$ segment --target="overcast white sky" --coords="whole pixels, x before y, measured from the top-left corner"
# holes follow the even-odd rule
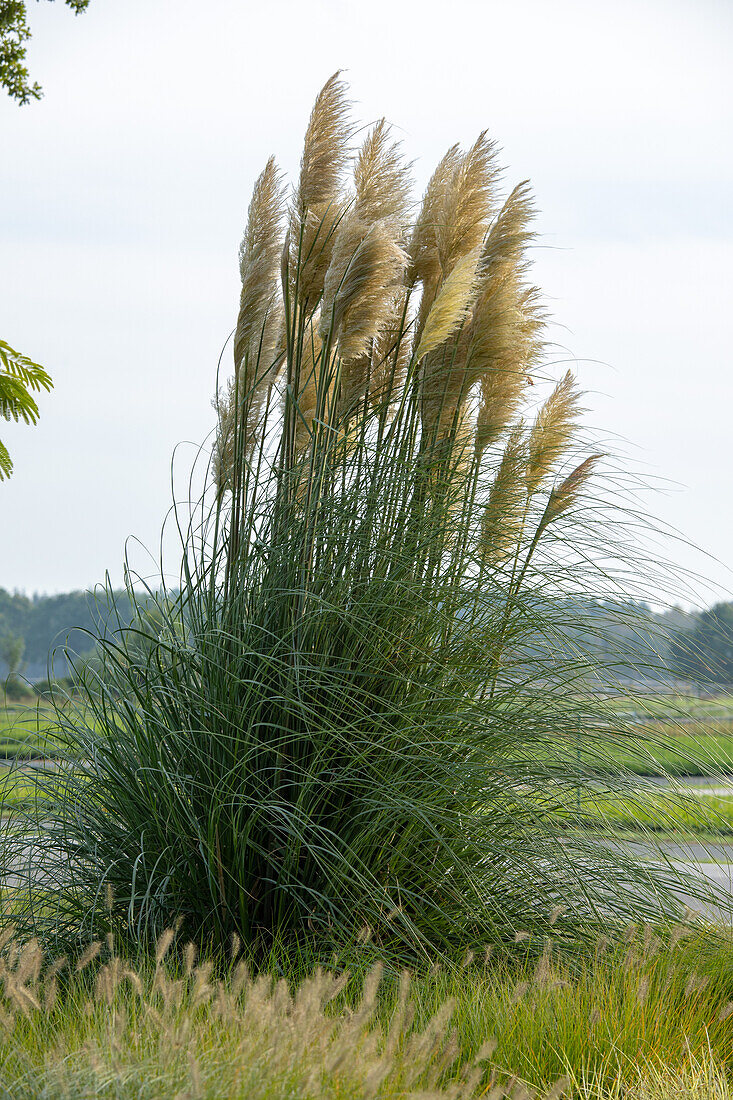
[[[252,183],[271,151],[292,177],[313,97],[335,68],[347,69],[359,118],[369,122],[385,115],[398,127],[421,188],[437,160],[453,141],[470,142],[486,126],[503,147],[509,184],[530,176],[541,212],[535,278],[546,291],[559,327],[552,333],[576,360],[581,383],[591,391],[589,422],[624,439],[634,465],[675,486],[653,502],[656,513],[721,561],[703,560],[677,544],[667,550],[680,565],[702,571],[729,589],[733,584],[733,511],[730,492],[733,395],[731,356],[733,125],[733,4],[728,0],[361,0],[205,0],[96,0],[78,19],[60,1],[29,5],[33,32],[28,64],[46,92],[43,101],[21,109],[8,99],[0,101],[2,148],[0,336],[50,369],[57,389],[42,401],[42,421],[36,429],[0,424],[17,469],[11,481],[0,485],[0,588],[50,592],[94,585],[108,571],[119,580],[125,539],[132,534],[154,549],[170,498],[170,458],[179,440],[202,441],[213,424],[212,399],[218,353],[232,327],[238,294],[236,254]]]

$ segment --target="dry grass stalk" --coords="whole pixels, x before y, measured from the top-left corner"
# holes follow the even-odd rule
[[[482,284],[468,335],[467,363],[471,378],[480,378],[481,389],[476,438],[477,455],[481,456],[500,436],[520,407],[529,371],[541,359],[544,349],[542,334],[546,320],[536,288],[523,285],[525,265],[524,252],[533,235],[529,227],[534,211],[528,186],[522,183],[511,192],[486,238],[480,261]]]

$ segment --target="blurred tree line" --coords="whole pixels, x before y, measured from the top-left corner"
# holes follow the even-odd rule
[[[570,636],[572,645],[590,660],[601,675],[612,680],[691,681],[706,685],[733,684],[733,603],[721,603],[703,612],[687,612],[676,607],[660,613],[639,602],[583,601],[568,599],[558,602],[558,617],[566,623],[570,611],[580,626]],[[93,656],[96,637],[114,608],[115,626],[136,628],[136,617],[129,594],[123,589],[111,593],[101,588],[97,593],[77,591],[52,596],[12,594],[0,587],[0,680],[22,676],[33,682],[47,677],[50,668],[56,677],[65,677],[70,670],[60,646],[83,658]],[[550,635],[535,638],[526,650],[525,657],[530,664],[535,656],[546,671],[548,654],[561,643]],[[154,636],[155,597],[150,598],[149,622],[143,623],[143,633]],[[568,645],[567,624],[562,645]]]

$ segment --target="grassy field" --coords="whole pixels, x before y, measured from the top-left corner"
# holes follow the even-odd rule
[[[624,942],[611,949],[599,944],[593,961],[577,966],[554,956],[552,948],[512,966],[490,955],[411,977],[355,965],[351,971],[306,972],[287,982],[269,972],[253,978],[244,962],[228,963],[218,978],[211,961],[196,964],[191,950],[174,953],[168,936],[159,946],[158,961],[136,965],[115,956],[112,944],[95,944],[70,976],[63,960],[45,961],[38,947],[5,944],[0,962],[4,1040],[0,1050],[0,1089],[7,1098],[106,1097],[152,1100],[211,1098],[374,1100],[565,1097],[581,1100],[672,1100],[673,1096],[730,1097],[727,1075],[733,1054],[733,940],[703,936],[680,940],[676,931],[663,942],[650,929],[630,928]]]
[[[609,740],[603,748],[610,759],[636,774],[654,776],[666,774],[684,781],[685,777],[708,776],[714,788],[717,777],[733,774],[733,697],[706,699],[674,695],[642,697],[635,712],[640,731],[650,738],[644,751],[632,750],[630,746]],[[641,829],[672,837],[733,837],[733,795],[708,793],[702,787],[679,798],[651,791],[643,807],[623,800],[584,795],[580,815],[575,804],[568,805],[568,818],[586,828],[596,828],[601,821],[611,822],[622,831]],[[36,774],[22,764],[25,759],[54,756],[53,708],[41,701],[7,705],[0,710],[0,760],[16,761],[21,769],[0,773],[0,796],[6,811],[33,798]],[[622,704],[628,711],[628,700]]]
[[[49,704],[39,701],[0,705],[0,759],[9,759],[19,757],[35,757],[48,754],[52,749],[51,729],[53,721],[53,712]]]
[[[659,720],[640,727],[639,731],[649,739],[643,751],[632,749],[625,743],[607,742],[604,748],[610,760],[636,774],[643,775],[659,775],[663,773],[676,777],[695,776],[710,776],[733,773],[733,723],[728,720],[724,723],[719,719],[712,719],[705,723],[697,720],[693,727],[666,720]]]

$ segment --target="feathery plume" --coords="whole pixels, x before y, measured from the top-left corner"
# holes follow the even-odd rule
[[[263,361],[268,368],[279,340],[279,333],[282,323],[278,287],[279,264],[282,246],[282,226],[284,197],[281,179],[274,157],[270,157],[255,185],[248,212],[248,221],[239,251],[239,262],[242,286],[240,297],[240,306],[234,343],[235,369],[239,370],[246,362]]]
[[[317,97],[305,135],[299,182],[290,221],[287,244],[288,252],[288,277],[294,282],[297,277],[298,297],[301,302],[307,301],[314,307],[323,289],[323,281],[330,261],[336,229],[344,213],[345,200],[341,192],[341,180],[350,155],[348,144],[351,130],[348,120],[347,88],[337,71],[327,82]]]
[[[402,286],[395,289],[389,308],[386,322],[373,343],[369,395],[370,404],[373,412],[390,404],[394,397],[399,394],[405,382],[412,349],[411,328],[406,310],[407,288]]]
[[[472,148],[463,155],[456,145],[450,149],[438,166],[428,186],[412,237],[410,248],[411,262],[410,283],[419,278],[422,282],[422,295],[416,328],[416,338],[419,342],[428,314],[442,283],[460,260],[482,244],[493,213],[495,189],[499,174],[496,145],[482,133]]]
[[[273,377],[272,369],[281,353],[283,337],[283,312],[278,283],[284,196],[275,160],[272,156],[256,182],[249,208],[247,224],[239,252],[241,283],[240,304],[234,340],[234,359],[235,373],[225,395],[218,403],[219,427],[215,460],[219,485],[223,486],[228,481],[232,465],[236,434],[242,420],[243,435],[240,445],[249,453],[254,444],[262,412]]]
[[[440,213],[445,204],[445,195],[452,183],[460,158],[460,151],[458,145],[454,145],[446,153],[437,166],[427,186],[418,216],[415,223],[408,249],[410,264],[408,271],[408,284],[413,285],[419,280],[425,287],[436,287],[442,275],[436,237],[436,230],[439,223]]]
[[[309,445],[311,438],[313,421],[316,415],[319,403],[320,389],[324,368],[322,357],[322,345],[316,317],[308,323],[302,345],[302,353],[296,387],[296,398],[298,409],[296,413],[295,442],[296,454],[302,454]]]
[[[476,432],[476,454],[479,459],[499,437],[518,410],[529,370],[541,358],[543,351],[542,333],[547,319],[537,289],[521,284],[525,266],[524,251],[533,234],[529,228],[534,211],[530,190],[526,183],[521,183],[510,193],[486,238],[479,263],[482,283],[469,332],[468,369],[472,379],[480,378],[481,390]]]
[[[601,456],[596,454],[588,457],[573,470],[560,484],[552,489],[538,528],[538,534],[542,533],[549,524],[567,512],[576,502],[586,483],[592,475],[595,466]]]
[[[317,96],[305,134],[297,197],[299,212],[319,207],[332,201],[339,192],[341,177],[348,160],[347,142],[349,135],[347,86],[337,71],[328,80]]]
[[[513,551],[521,534],[522,523],[527,497],[523,474],[527,458],[524,426],[520,423],[511,431],[482,516],[480,549],[484,563],[497,562]]]
[[[436,241],[441,269],[444,275],[448,275],[458,261],[482,244],[495,207],[495,191],[500,171],[498,164],[498,146],[483,132],[472,147],[460,160],[454,171],[450,186],[443,191],[441,207],[438,211],[438,221],[435,229]]]
[[[402,283],[407,256],[397,241],[398,229],[396,223],[384,220],[368,225],[354,214],[348,214],[340,227],[331,262],[325,279],[321,317],[321,339],[338,337],[339,354],[345,362],[357,359],[370,349],[370,344],[388,319],[395,288]]]
[[[580,398],[572,373],[568,371],[542,406],[529,435],[526,480],[529,495],[535,493],[556,462],[563,454],[573,433],[575,422],[581,413]]]
[[[478,253],[475,251],[460,259],[443,283],[426,319],[417,353],[417,360],[421,359],[446,341],[460,328],[472,305],[475,297],[477,282],[476,272]]]
[[[528,228],[535,215],[535,208],[529,181],[521,181],[510,193],[487,234],[482,253],[481,267],[485,273],[501,264],[508,263],[515,267],[521,267],[526,246],[534,239],[536,234]]]
[[[405,221],[410,204],[411,186],[410,166],[403,161],[400,142],[390,140],[390,131],[385,119],[381,119],[371,130],[360,149],[354,169],[354,183],[355,189],[354,212],[362,220],[369,223],[385,219],[395,220],[402,225]]]
[[[506,263],[498,271],[487,276],[475,310],[469,333],[467,368],[471,380],[480,380],[480,397],[476,428],[476,455],[479,460],[490,445],[495,443],[517,412],[521,404],[529,369],[542,357],[543,345],[541,336],[546,319],[535,287],[523,288],[518,285],[516,270]]]

